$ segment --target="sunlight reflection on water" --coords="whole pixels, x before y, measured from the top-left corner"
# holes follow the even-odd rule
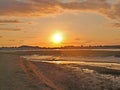
[[[78,57],[80,56],[73,57],[57,56],[48,55],[47,57],[47,55],[43,56],[37,55],[31,55],[27,56],[23,56],[21,57],[25,58],[30,61],[35,62],[40,62],[47,63],[51,64],[52,62],[52,66],[54,64],[58,66],[62,66],[64,68],[70,69],[71,72],[75,72],[78,76],[79,75],[82,73],[84,75],[90,75],[102,77],[110,80],[114,83],[115,83],[115,84],[117,88],[120,84],[120,73],[116,73],[120,70],[120,58],[114,57],[113,56],[109,57]]]
[[[36,55],[33,55],[29,56],[22,56],[22,57],[27,59],[28,60],[36,62],[44,62],[48,63],[61,64],[73,64],[88,65],[97,66],[110,68],[115,69],[116,69],[120,70],[120,58],[112,57],[66,57],[62,56],[64,57],[60,56],[52,56],[50,55],[46,56],[42,55],[44,56]]]

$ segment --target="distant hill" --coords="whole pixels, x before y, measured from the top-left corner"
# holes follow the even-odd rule
[[[68,49],[120,49],[120,45],[104,45],[106,46],[99,45],[101,46],[65,46],[61,48]]]
[[[70,46],[56,47],[51,48],[47,47],[42,47],[36,46],[32,46],[22,45],[24,46],[14,47],[1,47],[0,50],[30,50],[43,49],[120,49],[120,45],[109,45],[101,46],[103,45],[97,46]]]
[[[40,49],[40,47],[36,46],[30,46],[24,45],[16,48],[21,49]]]

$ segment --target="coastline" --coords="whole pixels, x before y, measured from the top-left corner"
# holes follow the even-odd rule
[[[39,62],[34,62],[35,65],[40,69],[43,74],[51,80],[57,85],[58,85],[58,86],[63,88],[63,90],[119,90],[118,87],[114,86],[112,81],[110,79],[106,78],[103,76],[99,74],[92,72],[85,72],[81,69],[82,70],[78,70],[74,68],[69,67],[69,65],[62,65],[49,63]]]
[[[9,54],[0,54],[1,59],[0,68],[1,72],[0,73],[1,74],[0,79],[0,90],[22,90],[20,89],[27,90],[119,90],[120,88],[119,86],[120,82],[119,83],[120,77],[117,81],[117,77],[115,76],[112,77],[108,75],[108,76],[103,75],[105,74],[100,74],[93,71],[92,70],[90,71],[91,67],[72,64],[59,64],[44,62],[38,62],[30,61],[17,55]],[[96,69],[100,70],[100,68],[94,67],[91,68],[97,70]],[[87,68],[87,69],[84,69],[84,67]],[[72,67],[75,66],[77,67]]]

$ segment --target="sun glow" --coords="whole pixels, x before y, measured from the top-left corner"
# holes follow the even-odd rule
[[[57,43],[57,44],[62,42],[63,38],[61,34],[62,33],[55,33],[52,37],[52,42]]]

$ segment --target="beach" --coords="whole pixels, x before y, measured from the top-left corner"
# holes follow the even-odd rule
[[[19,62],[20,58],[18,56],[9,54],[0,54],[0,90],[40,90],[31,82],[30,82],[28,78],[22,69]]]
[[[0,90],[120,90],[120,0],[0,0]]]
[[[34,55],[32,56],[33,58],[30,56],[22,56],[21,54],[9,53],[0,53],[0,78],[0,90],[46,90],[120,90],[120,66],[119,62],[117,63],[113,63],[113,61],[108,62],[106,59],[106,62],[100,62],[99,58],[97,63],[95,60],[90,61],[90,59],[83,62],[82,58],[79,58],[81,61],[78,62],[78,60],[73,62],[72,60],[65,58],[66,60],[59,58],[61,59],[55,59],[55,57],[52,59],[50,59],[50,55],[48,59],[48,56]],[[30,57],[30,58],[26,58],[26,57]],[[46,56],[47,58],[45,61]],[[37,58],[37,59],[35,58],[36,56]],[[43,59],[44,57],[44,61]]]
[[[39,62],[35,63],[37,62],[33,63],[35,62],[32,63],[37,66],[42,74],[55,84],[58,88],[61,88],[61,90],[118,90],[120,89],[119,87],[120,81],[119,83],[114,81],[115,79],[115,78],[110,76],[108,75],[107,77],[103,75],[101,75],[95,72],[93,72],[88,69],[85,70],[83,67],[84,66],[78,66],[82,69],[80,70],[75,68],[71,68],[70,65],[62,65],[47,63],[41,62],[43,63]],[[120,80],[120,78],[118,79],[116,77],[116,81],[117,80]]]

